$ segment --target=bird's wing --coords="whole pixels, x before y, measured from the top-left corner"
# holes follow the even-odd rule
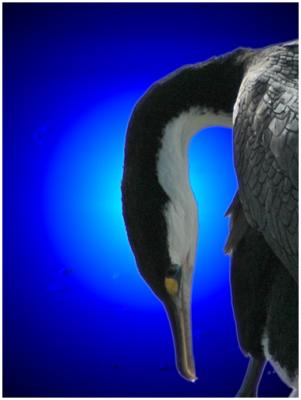
[[[273,64],[273,68],[262,71],[258,74],[251,74],[242,85],[236,106],[236,112],[234,124],[235,146],[235,162],[239,184],[239,194],[248,223],[261,232],[272,249],[296,280],[298,276],[298,86],[295,71],[289,69],[294,63],[285,64],[286,59],[282,59],[282,63]],[[284,74],[280,71],[286,67]]]

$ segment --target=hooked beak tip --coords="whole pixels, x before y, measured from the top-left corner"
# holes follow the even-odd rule
[[[197,381],[198,377],[197,379],[195,372],[188,369],[185,370],[178,368],[178,371],[181,376],[188,381],[193,383]]]

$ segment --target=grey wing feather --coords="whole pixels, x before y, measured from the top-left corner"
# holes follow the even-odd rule
[[[253,227],[262,232],[266,240],[296,281],[298,274],[298,89],[296,64],[290,60],[294,60],[295,54],[289,55],[281,53],[268,58],[268,68],[260,67],[257,74],[253,72],[245,79],[240,90],[234,127],[235,143],[235,162],[239,184],[239,194],[247,221]]]
[[[241,204],[239,199],[239,195],[237,192],[224,216],[231,216],[230,223],[230,233],[224,248],[225,253],[230,254],[235,250],[238,244],[242,239],[245,235],[249,228],[249,225],[246,220],[245,215],[242,210]]]

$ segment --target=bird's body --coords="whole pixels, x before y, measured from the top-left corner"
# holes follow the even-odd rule
[[[294,42],[276,49],[270,48],[255,56],[241,85],[235,107],[236,111],[234,117],[235,165],[239,181],[239,194],[246,217],[252,227],[261,232],[272,249],[297,281],[298,219],[297,208],[298,166],[298,45]]]
[[[190,308],[191,288],[197,238],[197,207],[189,184],[187,151],[190,138],[202,128],[215,125],[234,126],[234,153],[238,184],[238,191],[228,213],[231,217],[231,231],[225,249],[232,254],[232,295],[240,346],[252,359],[240,395],[254,395],[265,359],[271,360],[279,374],[292,388],[296,389],[298,342],[297,245],[298,149],[297,94],[298,46],[296,41],[259,50],[239,49],[231,53],[204,63],[184,67],[153,85],[137,104],[128,126],[122,187],[124,216],[129,238],[141,273],[156,294],[164,303],[173,329],[178,368],[181,374],[189,380],[195,380],[190,324]]]

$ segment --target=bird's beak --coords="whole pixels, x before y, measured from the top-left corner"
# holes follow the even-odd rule
[[[197,379],[195,371],[193,351],[191,329],[191,304],[190,295],[186,297],[184,292],[185,288],[182,287],[178,295],[173,298],[169,301],[165,302],[166,309],[168,315],[173,336],[177,368],[180,375],[191,382],[195,382]]]

